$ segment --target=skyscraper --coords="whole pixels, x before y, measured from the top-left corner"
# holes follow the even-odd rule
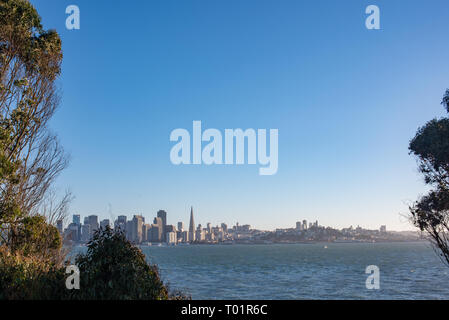
[[[155,217],[151,228],[152,232],[151,239],[152,242],[160,242],[162,241],[163,227],[162,219],[159,217]]]
[[[100,222],[100,227],[104,229],[108,226],[110,226],[110,221],[109,219],[105,219]]]
[[[140,215],[134,215],[133,219],[132,220],[131,241],[132,241],[135,243],[141,243],[142,241],[142,227],[145,222],[144,218]]]
[[[193,207],[191,207],[190,219],[189,228],[189,241],[195,241],[195,226],[193,212]]]
[[[118,217],[114,223],[114,228],[118,230],[118,229],[124,232],[126,231],[126,229],[127,217],[123,215],[119,216]]]
[[[77,215],[73,215],[72,222],[75,226],[76,225],[78,230],[77,230],[75,239],[73,240],[77,241],[81,240],[81,219],[79,214]]]
[[[99,228],[98,218],[99,217],[95,215],[91,215],[87,217],[87,223],[90,224],[92,233]],[[86,224],[86,221],[85,222]]]
[[[167,213],[163,210],[159,210],[157,213],[157,217],[161,219],[162,221],[162,241],[165,242],[166,242],[166,232],[167,218]]]
[[[77,225],[80,225],[81,224],[80,215],[73,215],[73,219],[72,222]]]

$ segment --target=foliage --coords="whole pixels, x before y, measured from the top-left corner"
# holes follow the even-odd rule
[[[14,241],[10,245],[11,252],[19,252],[25,256],[32,256],[40,258],[43,260],[48,260],[57,256],[62,247],[62,239],[56,227],[47,223],[45,217],[41,216],[32,216],[23,218],[17,228],[15,228],[13,237]]]
[[[76,263],[79,268],[81,276],[81,288],[77,293],[77,298],[86,299],[98,299],[102,300],[117,299],[131,299],[135,300],[139,299],[160,300],[169,298],[168,292],[160,278],[157,267],[146,262],[145,257],[141,250],[127,240],[123,232],[106,227],[105,229],[100,229],[96,231],[92,239],[87,245],[88,249],[86,254],[79,255],[76,259]]]
[[[433,188],[428,194],[422,197],[411,206],[410,210],[413,223],[422,231],[426,233],[444,261],[449,264],[449,118],[444,118],[440,119],[434,119],[418,130],[415,136],[411,141],[409,147],[410,153],[416,156],[420,172],[423,174],[425,182]],[[449,113],[449,90],[446,90],[442,100],[442,104]]]
[[[38,258],[24,256],[18,252],[12,253],[9,249],[4,246],[0,246],[0,300],[26,300],[63,299],[68,293],[65,287],[65,268],[52,263],[44,262]]]
[[[0,0],[0,232],[3,236],[3,242],[10,243],[16,234],[15,228],[19,228],[24,218],[35,214],[55,178],[68,165],[68,160],[55,135],[51,134],[47,126],[59,104],[59,99],[55,82],[60,73],[62,58],[61,40],[55,31],[43,29],[39,15],[33,6],[26,0]],[[5,236],[4,230],[12,231]]]

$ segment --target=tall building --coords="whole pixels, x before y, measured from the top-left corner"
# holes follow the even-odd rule
[[[206,238],[206,231],[200,228],[199,227],[196,231],[195,236],[195,240],[198,241],[204,241]]]
[[[162,242],[163,236],[162,237],[163,231],[163,223],[161,218],[157,217],[155,217],[153,223],[150,228],[150,230],[148,233],[148,241],[153,242]]]
[[[159,210],[157,213],[157,217],[161,219],[162,221],[162,232],[163,230],[162,237],[162,241],[165,242],[166,242],[166,236],[167,230],[166,232],[167,218],[167,213],[163,210]]]
[[[386,225],[382,225],[380,228],[380,232],[382,233],[386,233]]]
[[[176,232],[167,232],[166,237],[167,240],[167,244],[176,244],[177,242],[177,236]]]
[[[81,239],[81,220],[80,215],[73,215],[72,220],[72,224],[76,225],[78,230],[77,229],[76,235],[76,239],[73,241],[80,241]],[[71,229],[73,232],[74,227],[72,227]]]
[[[146,242],[151,240],[150,239],[148,236],[149,232],[148,232],[151,227],[151,225],[149,224],[143,224],[142,227],[142,242]]]
[[[225,223],[221,223],[221,227],[223,231],[223,232],[227,233],[228,229],[228,227]]]
[[[152,242],[161,242],[162,236],[162,226],[161,224],[153,223],[155,224],[152,224],[147,232],[147,241]],[[155,219],[155,223],[157,219],[161,220],[159,219],[161,218],[155,218]]]
[[[132,220],[131,229],[131,241],[135,243],[141,243],[143,238],[142,235],[142,227],[145,221],[143,217],[140,215],[134,215]]]
[[[82,229],[81,240],[84,242],[88,242],[90,240],[91,236],[91,228],[90,224],[86,224],[86,223],[82,225]]]
[[[166,233],[172,232],[176,232],[176,227],[172,225],[167,225],[165,228]]]
[[[91,215],[87,217],[87,225],[88,223],[91,227],[91,232],[93,235],[93,232],[99,228],[98,218],[99,217],[95,215]],[[86,220],[85,218],[85,222],[86,224]]]
[[[126,220],[125,233],[127,240],[132,241],[133,241],[132,236],[133,236],[132,231],[133,227],[132,229],[133,224],[132,220],[128,220],[127,222]]]
[[[184,230],[184,223],[182,222],[178,222],[178,231],[183,232]]]
[[[196,237],[195,232],[195,226],[193,212],[193,207],[191,207],[190,219],[189,228],[189,241],[195,241]]]
[[[66,229],[65,228],[64,236],[64,240],[71,240],[69,241],[77,242],[81,240],[80,233],[80,229],[78,225],[74,223],[70,223]]]
[[[210,222],[208,223],[207,224],[207,231],[209,234],[212,233],[212,226]]]
[[[307,230],[307,226],[308,228],[307,224],[307,220],[303,220],[303,228],[301,229],[306,230]]]
[[[110,221],[109,219],[105,219],[100,222],[100,227],[104,229],[108,226],[110,226]]]
[[[302,229],[302,224],[299,220],[297,223],[296,221],[296,229],[297,231],[301,231]]]
[[[73,215],[72,222],[77,225],[81,225],[80,215]]]
[[[182,242],[185,242],[183,243],[189,242],[189,232],[187,231],[183,231],[182,234]]]
[[[117,231],[119,229],[124,232],[126,231],[126,229],[127,217],[123,215],[119,216],[118,217],[114,223],[114,227]]]

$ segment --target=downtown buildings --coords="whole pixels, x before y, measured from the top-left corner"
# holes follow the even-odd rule
[[[110,220],[106,219],[99,221],[96,215],[86,216],[82,225],[80,215],[74,215],[71,223],[64,229],[63,233],[65,242],[78,243],[87,243],[97,229],[109,226],[124,233],[127,239],[135,244],[156,244],[165,243],[169,245],[198,243],[211,244],[221,243],[225,244],[240,243],[284,243],[324,241],[329,242],[357,242],[364,241],[373,242],[390,240],[395,241],[401,241],[409,239],[418,239],[413,235],[407,235],[399,233],[387,232],[386,225],[376,230],[369,230],[359,227],[355,228],[351,227],[340,230],[328,227],[320,226],[317,221],[312,223],[305,220],[296,222],[295,227],[270,231],[263,231],[252,229],[249,224],[241,225],[237,223],[229,228],[224,222],[219,226],[213,226],[208,222],[204,228],[201,224],[196,224],[193,207],[190,210],[188,230],[182,221],[175,225],[168,224],[168,215],[166,211],[160,209],[152,220],[147,221],[143,215],[133,215],[131,219],[124,215],[118,216],[112,224]],[[62,221],[57,221],[57,229],[62,231]]]
[[[61,221],[57,222],[58,229],[63,234],[65,242],[80,243],[87,243],[92,237],[95,231],[101,228],[110,227],[125,233],[127,239],[133,243],[137,244],[156,243],[166,243],[172,245],[180,243],[214,243],[228,241],[241,237],[245,238],[244,234],[247,234],[250,230],[250,225],[240,226],[238,225],[232,229],[228,229],[227,225],[223,223],[219,226],[213,227],[210,222],[205,229],[201,224],[195,225],[193,207],[191,207],[190,216],[189,229],[185,230],[183,222],[178,222],[177,226],[167,224],[167,212],[163,210],[159,210],[151,223],[147,222],[142,215],[134,215],[129,221],[126,215],[119,215],[112,225],[109,219],[98,221],[98,216],[91,215],[84,218],[84,222],[82,225],[80,215],[74,215],[71,223],[63,230]]]

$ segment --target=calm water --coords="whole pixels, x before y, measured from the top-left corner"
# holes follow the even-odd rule
[[[151,262],[159,265],[163,280],[169,284],[172,289],[178,289],[191,295],[193,299],[449,299],[449,268],[442,263],[427,243],[348,243],[334,244],[325,244],[241,245],[200,245],[169,247],[141,247]],[[367,290],[365,286],[366,275],[365,270],[367,265],[377,265],[380,269],[380,290]]]

